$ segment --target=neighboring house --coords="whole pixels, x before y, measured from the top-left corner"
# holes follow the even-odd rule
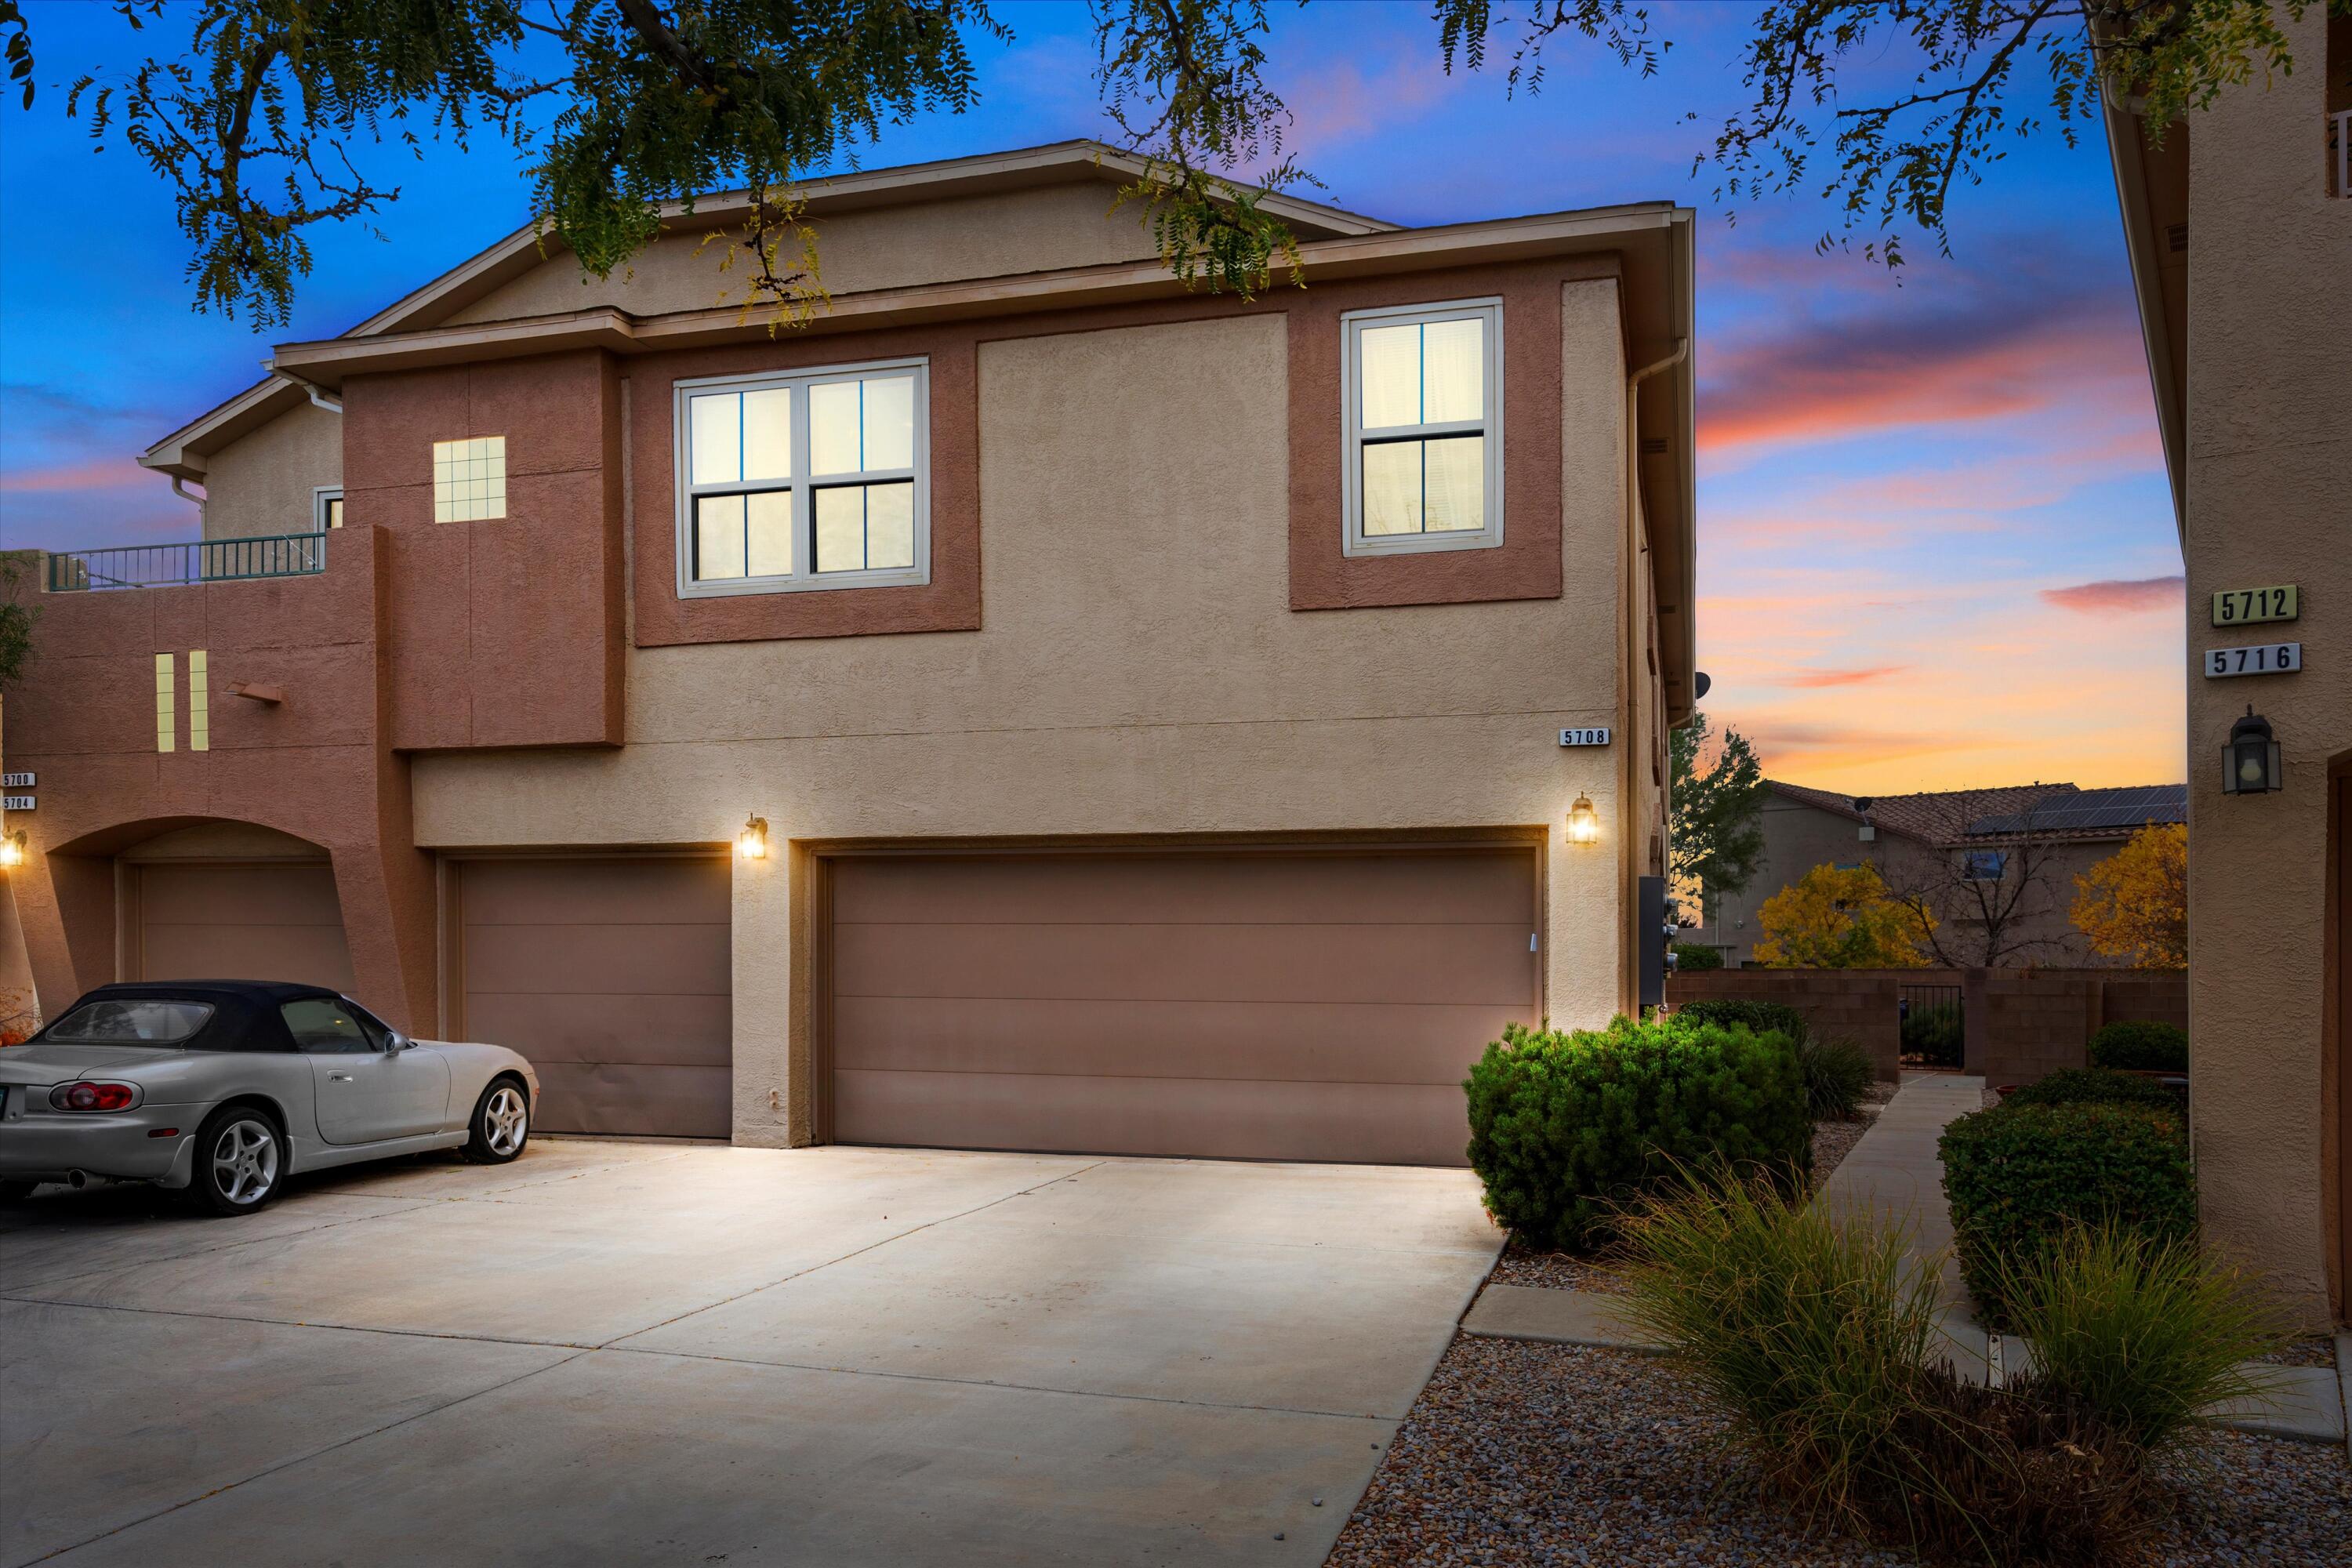
[[[2352,926],[2352,19],[2315,5],[2287,28],[2296,68],[2227,90],[2151,148],[2130,103],[2110,107],[2108,132],[2186,566],[2189,776],[2190,781],[2189,977],[2193,1127],[2205,1231],[2245,1257],[2311,1310],[2352,1317],[2352,1061],[2347,1061],[2344,946]],[[2224,747],[2251,706],[2278,742],[2282,789],[2225,794]],[[2216,595],[2294,585],[2297,618],[2216,626]],[[2298,673],[2208,675],[2216,650],[2299,645]],[[2256,607],[2249,595],[2230,601],[2231,614]]]
[[[1875,865],[1893,890],[1922,897],[1938,913],[1943,956],[1956,966],[2080,965],[2116,963],[2095,955],[2069,916],[2077,877],[2116,851],[2144,826],[2184,821],[2186,785],[2084,789],[2063,782],[1862,799],[1769,779],[1762,815],[1766,854],[1744,893],[1710,891],[1703,902],[1703,922],[1681,940],[1718,948],[1729,967],[1746,964],[1765,935],[1759,915],[1765,901],[1819,865]]]
[[[828,1141],[1369,1161],[1462,1162],[1465,1068],[1508,1021],[1595,1025],[1636,1004],[1636,879],[1663,869],[1665,733],[1692,700],[1692,215],[1665,202],[1414,230],[1286,198],[1309,286],[1279,278],[1256,302],[1182,289],[1112,195],[1135,164],[1077,142],[818,181],[807,192],[833,301],[803,331],[722,304],[719,253],[697,246],[738,204],[712,197],[607,284],[519,232],[336,339],[278,345],[272,376],[157,443],[142,461],[205,492],[203,547],[52,557],[56,585],[190,577],[188,585],[47,595],[40,664],[10,705],[10,764],[39,772],[31,856],[14,889],[45,1002],[120,976],[278,974],[343,984],[401,1026],[523,1048],[546,1081],[542,1126],[782,1144]],[[1562,729],[1604,727],[1613,744],[1563,748]],[[1598,837],[1570,843],[1566,818],[1585,800]]]

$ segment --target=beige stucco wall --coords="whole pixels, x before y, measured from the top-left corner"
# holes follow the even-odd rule
[[[915,203],[827,216],[816,224],[821,279],[826,289],[844,293],[1136,259],[1154,254],[1138,207],[1109,214],[1115,185],[1087,181],[961,199]],[[723,273],[724,239],[704,247],[704,237],[722,226],[717,220],[660,239],[607,279],[586,278],[568,250],[552,246],[549,260],[449,317],[457,324],[553,313],[610,304],[641,314],[703,309],[744,301],[742,262]]]
[[[980,363],[984,629],[976,632],[651,648],[630,656],[626,746],[618,752],[421,755],[415,763],[416,842],[439,847],[723,840],[756,811],[781,847],[763,863],[735,863],[737,1139],[784,1142],[809,1089],[791,1074],[793,863],[781,840],[1543,826],[1549,831],[1548,1008],[1556,1024],[1598,1024],[1621,1005],[1623,926],[1616,892],[1630,833],[1586,848],[1560,841],[1565,807],[1582,790],[1610,823],[1621,821],[1616,750],[1562,751],[1562,725],[1617,724],[1618,552],[1623,536],[1622,354],[1614,281],[1570,283],[1563,328],[1566,592],[1557,600],[1302,613],[1288,608],[1285,322],[1273,315],[985,343]]]
[[[2298,69],[2231,92],[2190,123],[2188,551],[2192,1106],[2202,1211],[2209,1236],[2252,1261],[2315,1319],[2326,1315],[2334,1209],[2329,1071],[2323,1051],[2327,762],[2352,746],[2352,510],[2346,495],[2352,467],[2352,201],[2326,197],[2322,179],[2324,7],[2287,26]],[[2285,790],[2264,796],[2223,796],[2218,752],[2248,702],[2272,721],[2285,757]],[[2302,617],[2294,625],[2226,632],[2209,625],[2213,592],[2289,583],[2301,586]],[[2206,649],[2261,641],[2254,629],[2303,642],[2307,668],[2297,675],[2207,679],[2198,661]]]
[[[342,416],[305,402],[206,458],[202,487],[205,492],[204,537],[221,538],[299,533],[314,527],[313,500],[315,488],[341,486],[342,471]]]

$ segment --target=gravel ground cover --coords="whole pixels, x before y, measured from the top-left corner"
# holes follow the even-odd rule
[[[1753,1478],[1723,1447],[1725,1428],[1681,1375],[1654,1358],[1601,1350],[1460,1337],[1442,1360],[1339,1540],[1326,1568],[1433,1568],[1460,1564],[1705,1565],[1708,1568],[1912,1568],[1913,1554],[1805,1531],[1784,1509],[1759,1494]],[[2342,1447],[2217,1433],[2192,1461],[2174,1469],[2180,1503],[2141,1560],[2147,1568],[2203,1568],[2225,1563],[2336,1568],[2352,1560],[2352,1468]]]
[[[2336,1365],[2336,1342],[2333,1337],[2323,1336],[2298,1340],[2274,1353],[2257,1358],[2265,1363],[2288,1366],[2327,1367]]]

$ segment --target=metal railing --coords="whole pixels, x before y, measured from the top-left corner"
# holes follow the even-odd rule
[[[316,531],[296,534],[233,538],[157,545],[141,545],[47,553],[44,585],[49,592],[64,592],[157,587],[318,574],[323,570],[327,535]]]
[[[2332,195],[2338,198],[2352,196],[2352,109],[2335,112],[2328,118],[2333,182]]]

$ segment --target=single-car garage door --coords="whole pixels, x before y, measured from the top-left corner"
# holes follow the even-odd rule
[[[509,1046],[530,1058],[542,1083],[537,1125],[549,1131],[727,1138],[731,1132],[730,868],[724,858],[636,856],[452,861],[457,984],[463,1003],[457,1027],[463,1037]]]
[[[351,991],[354,981],[331,866],[322,860],[234,863],[134,863],[137,949],[124,967],[130,977],[149,980],[221,978],[301,982]]]
[[[832,1132],[839,1142],[1323,1161],[1462,1164],[1467,1135],[1461,1079],[1507,1021],[1534,1021],[1539,1009],[1536,859],[1531,847],[842,857],[830,861]]]

